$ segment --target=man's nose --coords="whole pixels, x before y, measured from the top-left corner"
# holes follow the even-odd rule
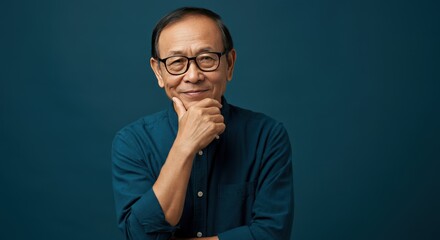
[[[189,66],[188,70],[185,74],[184,81],[187,82],[196,83],[202,80],[202,76],[201,75],[200,70],[196,64],[195,60],[193,60],[188,62]]]

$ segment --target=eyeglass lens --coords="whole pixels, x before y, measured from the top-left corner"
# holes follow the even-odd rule
[[[219,62],[219,56],[215,53],[203,53],[201,54],[196,56],[195,59],[196,64],[201,70],[206,71],[211,71],[215,70],[218,66]],[[168,71],[173,74],[179,74],[183,73],[187,71],[190,58],[183,56],[174,56],[176,57],[171,57],[166,60],[165,65]]]

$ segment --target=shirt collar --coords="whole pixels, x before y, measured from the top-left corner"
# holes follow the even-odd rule
[[[170,126],[175,136],[176,134],[177,136],[178,126],[178,118],[177,114],[174,109],[173,103],[171,100],[168,109],[168,117]],[[224,97],[222,95],[221,102],[222,103],[221,114],[223,115],[225,124],[227,125],[229,119],[230,111],[230,106]]]

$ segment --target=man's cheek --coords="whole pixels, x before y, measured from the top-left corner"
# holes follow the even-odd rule
[[[165,84],[166,88],[167,89],[171,91],[174,90],[177,86],[179,84],[171,82],[167,82],[166,86]]]

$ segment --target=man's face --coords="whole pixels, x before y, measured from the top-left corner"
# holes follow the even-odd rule
[[[231,50],[228,54],[221,57],[218,69],[212,72],[205,72],[199,69],[194,61],[190,61],[188,71],[180,75],[172,75],[167,72],[164,63],[160,63],[155,59],[151,58],[150,64],[157,78],[159,86],[164,89],[169,98],[176,97],[180,99],[187,109],[195,103],[203,99],[208,98],[216,99],[220,102],[221,98],[225,91],[227,82],[232,79],[233,69],[235,61],[235,50]],[[171,24],[164,28],[159,36],[158,47],[159,58],[163,59],[172,56],[182,56],[193,57],[204,52],[223,52],[224,48],[222,40],[222,34],[216,23],[208,17],[196,15],[197,16],[186,16],[181,20]]]

